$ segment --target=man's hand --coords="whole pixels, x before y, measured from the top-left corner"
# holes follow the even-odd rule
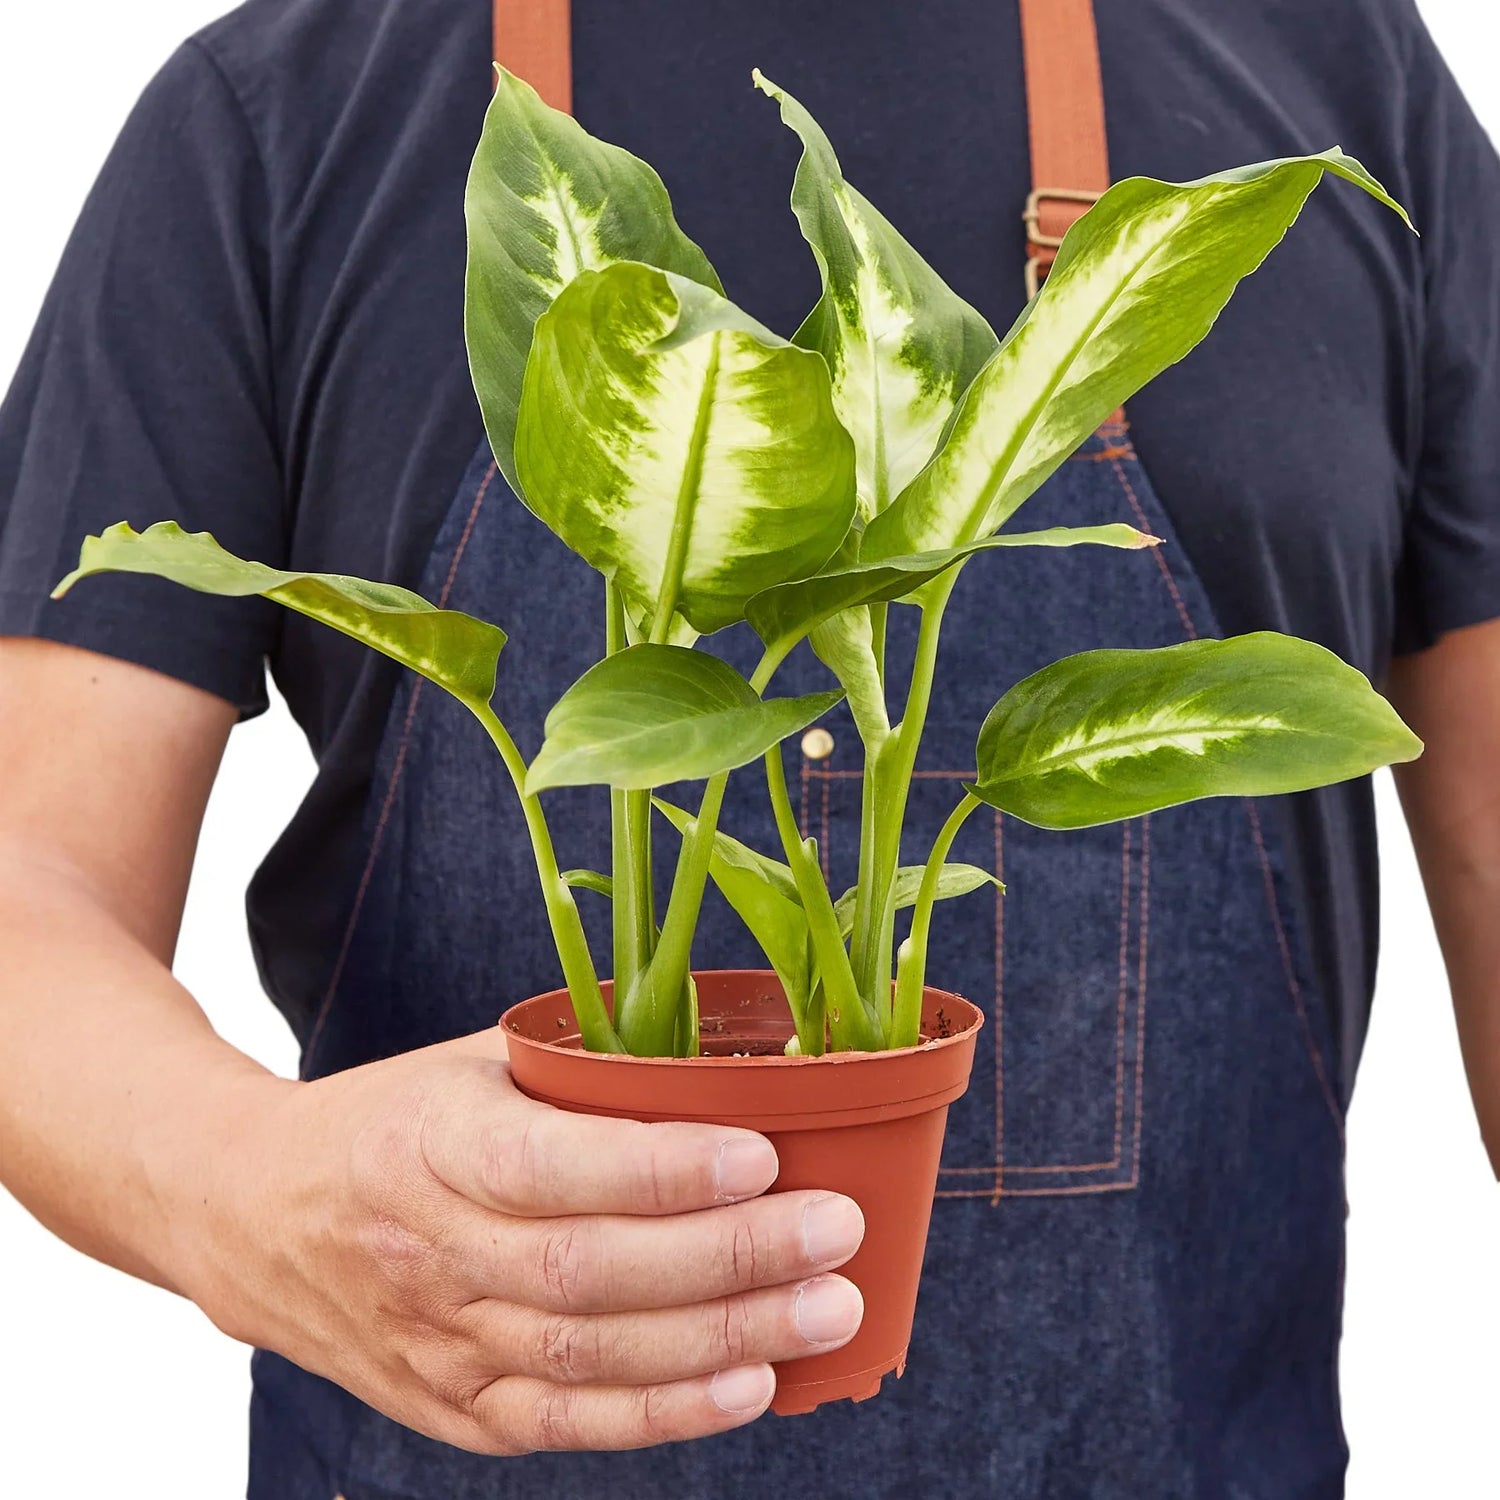
[[[4,1183],[42,1221],[87,1254],[197,1299],[221,1326],[336,1380],[393,1417],[449,1442],[495,1454],[549,1447],[629,1447],[723,1430],[759,1416],[772,1395],[768,1364],[846,1342],[862,1311],[856,1290],[830,1271],[854,1253],[863,1225],[849,1200],[816,1192],[760,1196],[777,1172],[768,1143],[748,1132],[682,1125],[646,1125],[565,1114],[524,1099],[511,1084],[500,1030],[306,1084],[278,1080],[221,1040],[169,970],[199,822],[235,709],[212,696],[144,669],[44,641],[0,640],[0,1166]]]
[[[852,1200],[823,1192],[762,1195],[777,1173],[776,1153],[761,1135],[689,1124],[645,1124],[571,1114],[527,1099],[512,1084],[499,1029],[304,1085],[279,1085],[275,1108],[241,1121],[247,1174],[232,1168],[189,1234],[179,1282],[225,1330],[327,1376],[405,1425],[478,1453],[630,1448],[726,1431],[761,1415],[775,1390],[769,1364],[845,1344],[858,1327],[863,1305],[853,1284],[829,1272],[854,1254],[864,1227]]]

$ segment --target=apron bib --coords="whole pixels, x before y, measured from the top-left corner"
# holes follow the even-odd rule
[[[938,910],[929,974],[986,1009],[970,1090],[951,1110],[907,1372],[871,1403],[837,1405],[689,1444],[633,1452],[482,1459],[416,1435],[275,1354],[255,1355],[250,1500],[711,1500],[758,1496],[1154,1500],[1335,1500],[1346,1462],[1335,1383],[1343,1250],[1342,1120],[1328,1017],[1295,928],[1280,846],[1280,817],[1250,801],[1218,798],[1107,828],[1051,834],[989,812],[968,822],[952,855],[1002,874],[1008,895],[971,894]],[[304,1076],[317,1076],[491,1026],[508,1005],[560,983],[519,808],[486,736],[461,704],[408,676],[394,699],[373,782],[364,865],[326,999],[304,1046]],[[926,741],[911,801],[909,859],[926,847],[973,772],[973,741],[985,709],[1010,685],[1061,655],[1102,646],[1155,647],[1221,632],[1119,418],[1105,426],[1028,502],[1028,528],[1126,522],[1165,539],[1154,554],[1039,549],[982,556],[964,571],[949,608]],[[496,699],[524,754],[536,752],[547,707],[602,651],[602,596],[595,575],[518,502],[480,445],[437,538],[420,591],[438,603],[500,621],[510,633]],[[787,748],[789,774],[836,891],[854,883],[860,804],[858,737],[843,704],[820,723],[829,733]],[[607,799],[595,788],[548,794],[563,866],[604,867],[609,845]],[[694,957],[704,967],[765,966],[747,932],[710,888]],[[753,767],[731,779],[722,826],[759,849],[779,850],[763,786]],[[782,669],[773,691],[802,694],[832,679],[805,646]],[[759,651],[743,625],[715,637],[714,648],[747,672]],[[597,955],[609,953],[606,903],[579,895]],[[892,659],[910,658],[914,611],[892,611]],[[675,856],[675,835],[662,827],[659,865]],[[1028,67],[1039,44],[1030,3]]]

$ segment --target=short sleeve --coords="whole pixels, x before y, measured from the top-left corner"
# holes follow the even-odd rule
[[[287,547],[267,333],[269,209],[265,175],[237,101],[207,53],[189,42],[168,62],[136,105],[82,211],[0,415],[0,634],[43,637],[137,662],[217,694],[250,714],[265,706],[264,666],[278,623],[267,602],[214,599],[158,580],[110,575],[86,580],[59,602],[48,599],[51,588],[74,565],[83,537],[123,518],[138,526],[169,518],[192,530],[210,530],[231,550],[275,565]]]
[[[1433,644],[1444,632],[1500,616],[1500,250],[1500,159],[1423,24],[1414,17],[1415,39],[1409,82],[1408,163],[1425,280],[1425,322],[1421,440],[1398,595],[1396,650],[1413,652]]]

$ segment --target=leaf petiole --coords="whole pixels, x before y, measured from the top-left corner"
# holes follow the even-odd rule
[[[911,932],[900,949],[893,1011],[888,1043],[893,1048],[916,1046],[920,1039],[921,1008],[932,916],[943,868],[957,834],[969,816],[983,803],[967,790],[964,796],[945,822],[936,839],[926,865],[913,912]]]
[[[524,791],[526,765],[509,733],[488,705],[469,705],[496,747],[519,797],[528,830],[549,923],[584,1043],[588,1050],[619,1053],[626,1049],[610,1020],[572,891],[560,872],[540,799]]]

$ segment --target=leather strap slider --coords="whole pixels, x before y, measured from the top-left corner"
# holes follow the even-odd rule
[[[1028,196],[1022,217],[1027,229],[1028,256],[1025,268],[1025,278],[1028,301],[1036,296],[1041,282],[1050,270],[1067,231],[1103,194],[1097,190],[1050,188],[1036,188]]]
[[[1103,194],[1099,191],[1052,188],[1037,188],[1028,195],[1023,220],[1027,226],[1027,240],[1031,246],[1055,249],[1061,246],[1066,231],[1088,208],[1093,206]],[[1044,202],[1082,205],[1078,212],[1063,211],[1067,222],[1061,233],[1047,233],[1042,227]]]

